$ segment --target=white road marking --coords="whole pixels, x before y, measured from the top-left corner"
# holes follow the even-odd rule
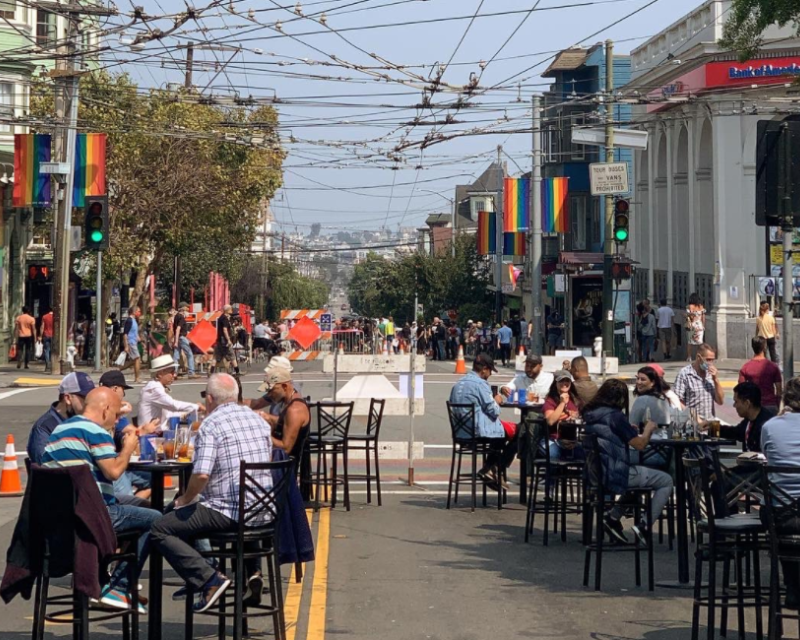
[[[12,396],[22,393],[35,390],[48,389],[52,389],[52,387],[26,387],[0,393],[0,401]]]

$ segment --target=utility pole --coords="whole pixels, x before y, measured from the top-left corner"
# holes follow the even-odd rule
[[[603,284],[603,320],[602,325],[603,351],[613,355],[614,325],[613,309],[612,264],[615,249],[613,234],[614,206],[613,196],[605,195],[604,257]],[[613,41],[609,39],[605,44],[606,85],[604,98],[605,110],[605,163],[614,162],[613,94],[614,86],[613,55]]]
[[[56,78],[65,78],[64,97],[61,104],[61,112],[57,114],[57,119],[62,123],[68,105],[68,122],[61,145],[62,158],[69,168],[65,182],[61,186],[64,191],[58,210],[58,270],[54,295],[58,301],[54,314],[54,320],[58,329],[58,359],[61,376],[66,374],[66,358],[69,317],[69,275],[71,268],[71,248],[70,244],[74,180],[74,168],[79,92],[79,76],[75,69],[76,58],[79,52],[79,38],[77,30],[76,18],[71,12],[68,18],[69,48],[66,67],[57,71]]]
[[[783,319],[783,372],[784,380],[788,380],[794,377],[793,351],[794,347],[793,330],[793,246],[794,221],[791,200],[792,169],[791,158],[791,137],[788,123],[784,122],[781,126],[780,147],[781,161],[780,165],[783,170],[783,175],[779,185],[781,195],[783,242],[783,303],[782,307]]]
[[[193,85],[193,69],[194,47],[193,43],[187,43],[186,48],[185,79],[184,86],[187,90],[191,90]]]
[[[102,261],[103,251],[99,250],[96,255],[97,259],[96,267],[97,271],[96,276],[96,289],[95,328],[95,347],[94,372],[102,372],[102,360],[101,356],[102,346],[102,338],[104,331],[104,326],[102,318],[102,284],[103,280],[102,273]]]
[[[541,199],[542,165],[541,133],[541,96],[535,94],[532,99],[533,135],[532,145],[533,155],[531,189],[530,199],[532,208],[531,217],[531,244],[529,253],[531,261],[531,316],[530,320],[532,324],[531,339],[531,354],[543,354],[542,299],[542,289],[541,285],[542,273],[542,222]]]
[[[409,486],[414,486],[414,461],[415,416],[416,380],[416,330],[413,328],[417,321],[418,307],[418,293],[416,285],[417,281],[415,276],[415,291],[414,308],[412,318],[412,331],[410,347],[409,410],[408,474],[407,481]]]
[[[502,146],[498,144],[497,151],[497,163],[499,176],[495,207],[496,237],[496,260],[495,283],[496,287],[495,304],[495,324],[502,324],[502,298],[503,294],[502,289],[503,248],[503,192],[504,172],[501,160],[502,152]]]
[[[184,80],[184,86],[187,91],[191,91],[193,86],[193,69],[194,45],[190,43],[186,45],[186,56]],[[180,304],[182,296],[181,285],[181,255],[176,255],[174,259],[174,271],[173,276],[174,302],[176,307]]]

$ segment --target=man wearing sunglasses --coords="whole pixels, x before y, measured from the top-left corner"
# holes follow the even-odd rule
[[[724,391],[720,383],[716,366],[716,353],[713,347],[707,344],[703,344],[698,347],[695,361],[683,368],[677,376],[673,389],[683,405],[689,409],[695,409],[699,418],[708,419],[715,416],[715,404],[722,405],[724,401]]]

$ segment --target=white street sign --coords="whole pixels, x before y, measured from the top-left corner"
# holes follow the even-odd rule
[[[648,142],[648,132],[630,129],[622,129],[614,128],[614,146],[618,148],[629,148],[641,150],[646,150]],[[571,139],[573,143],[584,144],[594,146],[605,146],[605,130],[602,128],[573,128]]]
[[[503,283],[502,288],[502,292],[508,294],[513,293],[514,289],[516,288],[514,284],[510,283]]]
[[[617,163],[593,163],[589,165],[590,170],[591,194],[595,196],[600,195],[608,195],[629,192],[628,170],[628,166],[626,162],[621,162]]]
[[[39,172],[45,174],[56,174],[67,175],[70,171],[70,167],[69,163],[63,162],[39,162]]]

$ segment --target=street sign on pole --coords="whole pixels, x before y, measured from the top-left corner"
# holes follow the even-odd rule
[[[320,329],[324,332],[328,332],[332,330],[332,314],[328,313],[325,313],[320,316]]]
[[[610,195],[629,192],[628,167],[627,162],[615,162],[613,163],[593,163],[589,165],[590,171],[591,193],[593,196],[604,195]]]
[[[630,129],[613,128],[615,147],[636,149],[639,150],[646,150],[648,142],[648,132]],[[571,142],[575,143],[596,146],[605,146],[606,133],[602,128],[572,128]]]

